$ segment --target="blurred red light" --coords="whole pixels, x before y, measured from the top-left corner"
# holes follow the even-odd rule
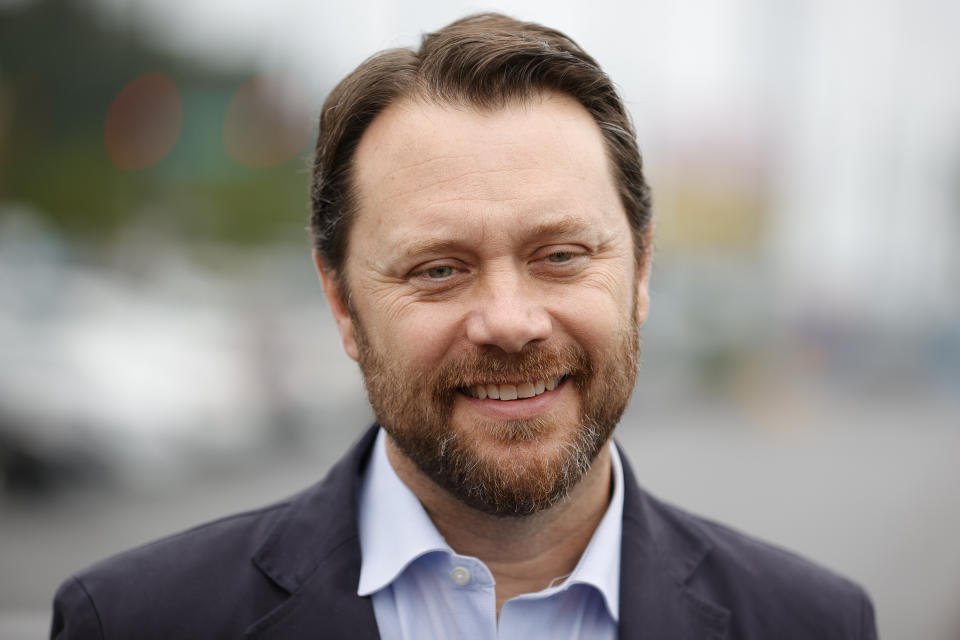
[[[146,168],[157,163],[169,154],[180,135],[183,122],[183,104],[178,91],[170,79],[159,73],[151,73],[136,78],[119,91],[108,110],[105,123],[105,145],[112,163],[118,168],[126,170]]]

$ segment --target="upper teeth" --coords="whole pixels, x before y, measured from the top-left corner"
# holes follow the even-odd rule
[[[479,399],[490,398],[500,400],[510,400],[530,398],[556,388],[563,376],[547,380],[540,380],[533,382],[524,382],[516,385],[510,384],[479,384],[470,386],[465,390],[472,396]]]

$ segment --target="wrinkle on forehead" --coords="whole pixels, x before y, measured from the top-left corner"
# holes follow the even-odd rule
[[[470,154],[442,156],[423,160],[421,156],[399,155],[392,166],[383,166],[360,176],[360,207],[374,208],[400,201],[417,201],[420,205],[435,206],[458,201],[478,201],[503,202],[534,197],[546,187],[545,182],[557,173],[550,165],[520,145],[510,143],[510,151],[499,150],[496,143],[486,143],[483,148]]]
[[[470,168],[460,171],[450,171],[448,166],[448,171],[441,171],[422,175],[426,180],[409,180],[414,185],[406,190],[401,190],[389,193],[390,198],[400,198],[430,189],[443,190],[445,186],[456,184],[458,193],[462,193],[465,188],[469,189],[471,185],[469,178],[475,178],[472,186],[481,187],[483,183],[482,178],[508,173],[513,176],[521,175],[528,167],[510,168]],[[456,200],[487,199],[494,201],[501,201],[522,199],[518,196],[508,197],[497,197],[494,193],[486,198],[455,197],[447,200],[434,201],[435,206]],[[395,182],[400,179],[405,169],[400,168],[388,178]],[[418,167],[409,169],[418,172],[422,169]]]

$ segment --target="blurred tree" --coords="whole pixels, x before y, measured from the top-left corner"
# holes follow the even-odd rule
[[[224,119],[233,96],[253,75],[249,70],[222,71],[151,48],[137,26],[108,27],[92,3],[69,0],[38,0],[0,10],[0,200],[26,203],[68,235],[96,242],[107,240],[131,222],[198,239],[234,242],[302,241],[301,226],[306,214],[305,150],[296,151],[280,162],[260,169],[243,166],[226,153],[223,137]],[[120,91],[144,74],[162,74],[172,82],[183,105],[182,128],[169,154],[150,166],[137,169],[118,168],[105,145],[105,119]],[[286,120],[303,118],[303,113],[284,109],[284,101],[273,95],[260,95],[259,105],[278,112],[253,124],[268,128],[257,135],[279,137],[292,127]],[[262,93],[275,87],[262,84]]]

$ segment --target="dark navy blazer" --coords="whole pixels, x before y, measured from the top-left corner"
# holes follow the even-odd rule
[[[372,447],[375,432],[372,428],[320,483],[283,502],[262,509],[221,519],[110,558],[66,580],[55,596],[51,637],[63,640],[113,639],[166,640],[194,639],[377,639],[378,631],[370,598],[356,596],[361,561],[356,522],[356,498],[361,474]],[[801,558],[665,504],[641,490],[624,459],[625,491],[621,568],[619,637],[648,640],[865,640],[877,638],[872,605],[862,588]]]

